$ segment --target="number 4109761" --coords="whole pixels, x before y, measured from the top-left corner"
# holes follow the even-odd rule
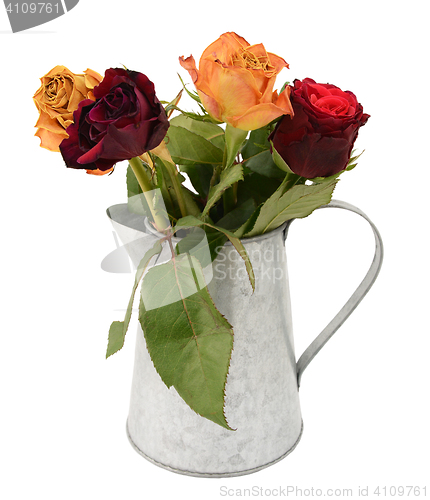
[[[39,13],[45,13],[49,14],[54,13],[59,14],[59,3],[42,3],[40,2],[36,3],[32,3],[14,3],[16,4],[10,3],[6,6],[6,11],[11,14],[12,13],[34,14]]]

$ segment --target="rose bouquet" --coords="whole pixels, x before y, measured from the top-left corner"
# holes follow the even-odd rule
[[[41,79],[43,83],[33,98],[41,114],[36,125],[42,146],[52,151],[60,151],[67,167],[98,175],[111,174],[119,161],[128,160],[127,181],[129,210],[147,218],[149,228],[158,236],[153,246],[147,250],[139,265],[124,321],[113,321],[109,333],[107,357],[121,349],[129,323],[136,290],[141,283],[139,317],[150,356],[159,375],[168,387],[174,386],[181,397],[198,414],[229,429],[224,413],[224,392],[233,344],[233,325],[219,312],[212,300],[205,282],[204,268],[213,261],[224,244],[229,240],[244,261],[252,289],[256,286],[251,263],[241,240],[269,232],[294,218],[304,218],[320,206],[329,203],[340,174],[356,165],[352,150],[359,129],[369,119],[353,93],[328,84],[319,84],[309,78],[284,85],[279,93],[274,88],[276,77],[288,64],[280,57],[267,51],[262,44],[252,45],[234,33],[225,33],[204,51],[197,66],[193,57],[179,57],[180,65],[189,73],[196,91],[184,87],[171,102],[159,102],[151,81],[144,74],[120,68],[106,70],[104,78],[91,69],[77,76],[63,66],[57,66]],[[189,112],[180,108],[181,95],[185,92],[194,100],[199,112]],[[170,258],[161,264],[151,265],[165,247],[170,253]],[[210,254],[196,251],[202,232]]]

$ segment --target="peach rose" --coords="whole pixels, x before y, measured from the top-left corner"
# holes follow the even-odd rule
[[[92,89],[100,83],[103,79],[101,75],[91,69],[87,69],[83,74],[74,74],[69,69],[64,66],[57,66],[41,78],[41,86],[33,97],[40,114],[39,118],[35,126],[39,129],[34,134],[42,140],[40,146],[51,151],[59,151],[59,146],[63,139],[68,137],[66,130],[68,126],[73,123],[73,113],[78,107],[79,102],[85,99],[95,99],[92,93]]]
[[[262,44],[252,45],[233,32],[223,34],[220,38],[207,47],[200,58],[198,70],[192,56],[179,58],[181,66],[188,71],[194,83],[202,103],[210,115],[216,120],[227,123],[242,130],[254,130],[264,126],[280,116],[285,114],[294,115],[289,98],[289,87],[279,95],[273,89],[277,75],[285,67],[289,67],[285,60],[274,54],[267,52]]]

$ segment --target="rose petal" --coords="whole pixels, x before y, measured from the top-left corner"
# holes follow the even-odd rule
[[[209,114],[218,121],[225,121],[235,127],[245,129],[248,125],[253,130],[265,125],[285,112],[291,112],[291,104],[283,97],[280,102],[282,107],[287,106],[288,111],[278,111],[274,101],[278,96],[273,91],[276,76],[283,68],[289,66],[283,58],[267,52],[263,44],[250,45],[246,40],[233,32],[229,32],[222,35],[205,49],[200,59],[198,69],[192,56],[179,59],[181,66],[188,71],[191,77],[203,104]],[[268,105],[262,108],[255,108],[262,105]]]
[[[244,130],[255,130],[267,124],[286,113],[287,110],[283,109],[272,103],[266,103],[262,104],[259,104],[250,108],[240,117],[229,117],[225,119],[235,127]]]
[[[55,152],[60,152],[59,146],[62,142],[65,137],[67,137],[67,134],[64,136],[60,134],[55,134],[45,129],[39,128],[34,135],[40,138],[41,142],[40,146],[50,151]]]
[[[112,167],[104,171],[99,169],[91,170],[86,170],[86,173],[89,174],[99,176],[105,175],[111,173],[114,169],[114,167]]]

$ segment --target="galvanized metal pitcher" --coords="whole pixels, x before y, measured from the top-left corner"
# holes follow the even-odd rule
[[[127,429],[128,437],[135,450],[154,464],[175,472],[193,476],[224,477],[250,474],[277,462],[290,453],[299,442],[303,429],[298,390],[302,373],[313,358],[356,307],[375,281],[382,263],[383,251],[382,241],[377,229],[364,213],[350,204],[333,200],[330,204],[320,208],[335,207],[352,211],[364,217],[373,228],[376,248],[373,262],[363,281],[342,309],[296,362],[292,325],[285,242],[290,222],[267,234],[242,240],[251,260],[256,278],[256,290],[252,293],[243,262],[231,244],[225,244],[213,265],[213,277],[208,286],[216,306],[234,328],[234,346],[227,380],[225,414],[230,426],[237,430],[229,431],[197,415],[179,396],[173,387],[168,389],[157,374],[147,351],[143,333],[139,326]],[[127,211],[126,205],[116,205],[107,211],[119,236],[127,248],[133,262],[136,267],[145,250],[139,243],[139,233],[148,231],[141,219]]]

